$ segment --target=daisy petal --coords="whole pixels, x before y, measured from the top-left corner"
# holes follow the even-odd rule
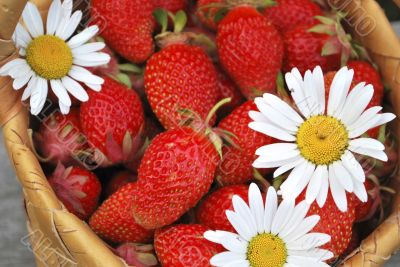
[[[94,25],[87,28],[78,34],[73,37],[69,40],[68,45],[73,49],[80,46],[85,43],[97,34],[99,30],[99,27],[96,25]]]
[[[236,195],[234,195],[232,199],[233,208],[234,208],[236,214],[241,217],[246,224],[251,236],[255,236],[257,233],[257,228],[255,218],[254,218],[250,209],[247,205],[243,199]]]
[[[354,147],[359,147],[376,150],[382,150],[382,152],[385,148],[385,147],[382,143],[375,139],[369,138],[359,138],[357,139],[351,140],[349,144]]]
[[[17,48],[18,47],[26,48],[32,40],[31,36],[29,34],[23,26],[19,23],[18,23],[16,27],[15,34],[16,40],[15,40]]]
[[[282,192],[282,194],[289,195],[288,193],[290,193],[294,187],[298,186],[297,185],[303,177],[304,173],[308,166],[308,161],[307,161],[303,159],[301,163],[294,168],[281,186],[280,188]]]
[[[245,254],[247,250],[248,244],[248,242],[240,238],[239,237],[235,238],[230,235],[226,235],[228,236],[225,236],[221,243],[224,248],[230,251],[241,254]]]
[[[316,261],[315,259],[307,257],[295,256],[288,256],[287,261],[289,263],[294,264],[300,267],[307,267],[311,266],[316,267],[328,267],[331,266],[326,263],[320,261]]]
[[[70,106],[64,105],[63,103],[59,101],[59,105],[61,113],[66,115],[67,114],[70,112]]]
[[[292,182],[290,182],[286,183],[286,180],[281,186],[282,196],[284,199],[289,198],[295,200],[301,193],[305,188],[313,175],[313,174],[315,170],[315,166],[312,162],[305,161],[305,165],[303,169],[301,169],[301,172],[295,174],[298,176],[294,179],[290,175],[295,171],[294,169],[287,179],[288,182],[289,179],[293,179]],[[296,184],[293,182],[296,181]]]
[[[280,153],[281,154],[285,151],[292,151],[297,149],[297,144],[293,143],[276,143],[274,144],[266,145],[261,147],[256,150],[255,154],[258,155],[276,155],[276,153]]]
[[[301,80],[301,76],[300,74],[300,79],[296,78],[298,70],[297,69],[293,69],[291,73],[287,73],[285,76],[286,83],[296,104],[303,116],[307,118],[310,116],[311,112],[308,106],[308,104],[305,96],[303,90],[303,81]]]
[[[27,63],[25,59],[23,59],[17,58],[7,63],[3,66],[0,69],[0,75],[3,76],[9,75],[8,73],[14,69],[14,68],[18,68],[24,65],[27,65]]]
[[[46,30],[48,35],[53,35],[59,25],[60,20],[61,16],[61,1],[59,0],[54,0],[50,6],[47,18]]]
[[[379,120],[379,116],[375,116],[365,123],[366,124],[361,125],[353,130],[350,130],[349,133],[349,138],[352,139],[358,137],[363,134],[370,129],[374,127]]]
[[[105,43],[103,42],[91,42],[93,43],[88,43],[80,46],[73,49],[72,50],[73,55],[86,54],[99,51],[105,48]]]
[[[249,241],[254,237],[251,233],[251,229],[249,229],[248,225],[245,220],[240,216],[234,212],[227,210],[226,213],[226,215],[228,219],[231,224],[235,229],[238,234],[247,241]]]
[[[71,36],[75,31],[79,24],[82,18],[82,14],[83,15],[81,11],[77,11],[73,13],[73,14],[69,19],[64,28],[62,32],[61,31],[59,37],[64,40],[66,40],[71,37]]]
[[[225,266],[233,262],[237,262],[245,261],[246,259],[246,255],[244,254],[240,254],[227,251],[228,252],[222,252],[218,254],[217,254],[210,259],[210,263],[214,266]]]
[[[314,248],[319,247],[331,241],[331,236],[327,234],[319,233],[308,233],[298,239],[287,244],[287,248],[291,250],[301,250],[305,251]]]
[[[372,128],[385,124],[395,119],[396,117],[396,115],[392,113],[385,113],[377,115],[379,116],[379,120],[370,128]]]
[[[266,233],[270,233],[271,229],[272,222],[276,212],[278,203],[277,202],[277,195],[275,190],[271,185],[268,190],[266,198],[265,206],[264,221],[264,229]]]
[[[73,64],[88,67],[99,66],[107,64],[110,60],[110,55],[106,53],[100,52],[92,52],[94,53],[84,54],[79,54],[74,56]]]
[[[316,198],[317,198],[318,194],[321,190],[322,179],[324,179],[323,175],[326,171],[326,166],[324,165],[319,165],[314,172],[312,178],[311,176],[310,182],[307,188],[306,195],[306,200],[308,204],[312,204]]]
[[[264,224],[263,226],[264,220],[264,208],[262,196],[260,191],[258,187],[255,183],[252,183],[249,188],[249,194],[248,192],[249,198],[249,206],[257,225],[257,230],[260,234],[264,232]]]
[[[318,110],[318,114],[324,114],[325,112],[325,91],[324,78],[322,70],[320,66],[316,66],[313,72],[313,76],[316,92]]]
[[[66,106],[71,106],[72,103],[70,98],[67,92],[66,88],[65,88],[60,80],[51,80],[50,82],[51,88],[54,94],[57,96],[58,100]]]
[[[318,259],[320,261],[325,261],[330,259],[334,256],[333,253],[328,250],[315,248],[316,249],[311,249],[306,251],[292,250],[289,249],[288,251],[288,255],[299,256]]]
[[[275,179],[276,178],[284,173],[285,173],[290,170],[294,168],[303,162],[305,160],[302,158],[300,158],[296,160],[293,160],[290,162],[286,164],[282,165],[277,169],[275,171],[273,175]]]
[[[344,167],[347,169],[354,179],[358,180],[358,181],[363,183],[365,180],[365,173],[362,167],[358,161],[351,152],[347,150],[343,155],[341,159],[342,162]]]
[[[82,102],[84,102],[88,101],[89,97],[87,93],[84,89],[79,83],[67,76],[61,79],[63,85],[71,95],[75,96],[74,97]]]
[[[310,205],[305,202],[307,201],[303,201],[296,205],[296,206],[292,215],[287,225],[279,234],[280,238],[284,238],[291,233],[296,230],[297,226],[303,221],[309,210],[310,206]]]
[[[320,105],[319,100],[317,94],[317,90],[315,86],[314,77],[311,71],[307,70],[304,76],[304,85],[306,89],[307,90],[304,90],[306,100],[310,109],[310,115],[318,115],[320,110]]]
[[[342,177],[337,177],[335,172],[331,164],[328,169],[329,175],[329,183],[332,196],[336,205],[339,209],[340,211],[345,212],[347,211],[347,199],[346,195],[345,190],[340,183],[339,180]]]
[[[355,153],[364,155],[378,159],[385,162],[389,159],[384,151],[371,149],[361,147],[357,147],[350,145],[348,149],[353,152]]]
[[[20,89],[27,84],[33,75],[34,74],[33,71],[30,70],[28,74],[25,74],[25,75],[15,79],[13,83],[13,87],[15,90],[19,90]]]
[[[343,113],[342,117],[343,121],[346,125],[350,125],[356,121],[364,111],[370,102],[373,96],[374,91],[372,85],[368,85],[364,87],[356,87],[352,92],[355,91],[354,95],[356,95],[351,103],[347,103],[346,112],[348,113]]]
[[[34,38],[44,34],[43,23],[40,13],[38,9],[33,3],[30,2],[29,1],[24,9],[22,16],[25,23],[30,33]]]
[[[36,75],[32,75],[34,76],[32,77],[24,91],[24,92],[21,98],[21,101],[24,101],[28,99],[31,95],[33,90],[36,86],[37,79]]]
[[[333,171],[336,177],[343,188],[348,192],[353,192],[353,180],[351,175],[350,174],[340,161],[335,161],[330,167]]]
[[[300,223],[295,231],[284,239],[287,245],[288,244],[300,238],[311,231],[318,223],[320,219],[320,216],[318,215],[313,215],[308,217],[307,217]]]
[[[367,202],[368,200],[368,196],[364,183],[363,183],[356,181],[354,184],[354,194],[363,202]]]
[[[261,156],[256,159],[253,163],[253,167],[258,168],[274,168],[293,161],[297,161],[300,157],[301,159],[300,153],[297,149],[292,151],[284,151],[283,150],[284,154],[274,155],[276,156],[272,157],[269,155]]]
[[[48,92],[48,85],[47,80],[39,77],[38,76],[36,84],[32,91],[30,98],[30,106],[32,115],[38,115],[42,110],[46,101]]]
[[[329,186],[328,169],[325,165],[324,167],[321,171],[321,178],[322,176],[320,190],[317,196],[317,203],[321,209],[324,206],[327,198]]]
[[[382,109],[382,107],[376,106],[374,107],[372,107],[363,112],[359,118],[347,127],[349,131],[351,131],[363,125],[375,117]]]
[[[88,87],[96,92],[100,92],[102,87],[102,85],[87,83],[85,83]]]
[[[249,125],[250,128],[256,131],[275,138],[279,140],[288,141],[288,142],[292,142],[296,140],[296,138],[288,132],[275,126],[274,125],[260,122],[250,122]]]
[[[271,229],[271,233],[278,235],[282,229],[284,229],[292,215],[295,207],[295,203],[293,199],[284,199],[280,204],[277,210],[272,223]]]
[[[304,121],[300,115],[288,104],[275,95],[267,93],[266,92],[263,96],[264,99],[267,104],[274,107],[277,111],[279,111],[289,119],[296,123],[297,126],[303,123]]]
[[[347,67],[343,67],[338,71],[333,80],[330,89],[329,94],[327,114],[333,116],[341,111],[344,105],[351,83],[354,73],[353,69],[349,71]]]
[[[68,74],[70,77],[76,80],[84,83],[101,85],[104,83],[104,79],[98,76],[94,75],[88,70],[84,68],[77,66],[72,66],[72,67],[69,73]]]

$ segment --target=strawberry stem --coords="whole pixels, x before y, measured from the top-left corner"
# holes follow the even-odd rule
[[[206,125],[209,125],[210,122],[213,117],[219,108],[224,105],[230,102],[231,102],[231,98],[227,98],[220,100],[210,111],[207,116],[205,122]]]

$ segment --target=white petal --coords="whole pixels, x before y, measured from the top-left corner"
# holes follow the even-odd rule
[[[82,14],[83,15],[81,11],[77,11],[73,13],[73,14],[69,19],[65,26],[65,27],[62,32],[58,35],[61,39],[66,40],[71,37],[71,36],[75,31],[79,24],[82,18]]]
[[[295,200],[301,193],[305,188],[310,180],[315,170],[315,166],[312,162],[305,161],[302,168],[296,169],[293,170],[287,179],[281,186],[282,196],[284,199],[289,198]],[[295,178],[294,180],[292,177],[292,173]],[[290,181],[288,180],[293,179]]]
[[[260,191],[258,187],[255,183],[252,183],[249,188],[249,206],[257,225],[257,230],[260,234],[264,232],[264,208],[263,199]]]
[[[351,82],[354,72],[353,70],[348,70],[348,67],[342,67],[336,74],[332,82],[329,93],[328,105],[327,114],[333,116],[341,111],[345,101],[348,92],[350,87]],[[349,82],[350,79],[350,84]]]
[[[300,250],[288,250],[288,255],[297,256],[301,256],[310,258],[314,258],[320,261],[325,261],[332,258],[334,256],[333,253],[328,250],[315,248],[316,249],[311,249],[306,251]],[[328,267],[329,267],[329,265],[325,265]]]
[[[84,44],[73,49],[72,50],[73,55],[87,54],[90,53],[99,51],[105,48],[105,43],[103,42],[93,42],[91,43]]]
[[[321,233],[308,233],[298,239],[287,244],[287,248],[291,250],[308,250],[314,248],[319,247],[329,242],[330,242],[331,238],[330,235]]]
[[[294,168],[300,164],[304,161],[304,158],[300,157],[300,158],[296,160],[292,160],[292,161],[288,163],[283,165],[277,169],[275,171],[273,175],[274,178],[276,178],[286,172]]]
[[[30,98],[30,106],[32,115],[38,115],[41,111],[42,110],[47,98],[48,90],[48,85],[47,80],[39,77],[38,76],[36,84],[32,91]]]
[[[320,191],[321,191],[322,179],[323,179],[327,178],[322,176],[327,172],[326,168],[328,168],[324,165],[319,165],[314,172],[313,175],[310,180],[309,184],[307,188],[306,196],[306,200],[308,204],[312,204],[317,197]]]
[[[255,154],[258,155],[275,155],[275,153],[279,153],[281,154],[286,152],[284,151],[289,151],[296,150],[297,148],[297,144],[293,143],[276,143],[274,144],[266,145],[261,147],[256,150]]]
[[[366,123],[375,117],[382,109],[382,107],[376,106],[374,107],[372,107],[363,112],[363,114],[353,123],[347,127],[349,131],[356,130],[354,129],[358,128]]]
[[[344,123],[348,123],[350,118],[350,120],[356,119],[355,118],[351,116],[347,116],[352,113],[352,111],[354,104],[363,93],[364,95],[364,88],[366,84],[365,82],[360,82],[362,83],[357,84],[350,92],[346,98],[346,100],[343,108],[341,112],[337,117],[337,118],[342,120]],[[351,114],[354,115],[356,114]]]
[[[26,74],[23,76],[15,79],[13,83],[13,88],[17,90],[21,89],[24,86],[28,83],[30,79],[33,75],[34,74],[33,71],[30,70],[28,74]]]
[[[66,16],[70,17],[73,9],[73,0],[64,0],[62,6],[63,14]]]
[[[333,170],[332,165],[328,167],[329,175],[329,183],[332,196],[336,205],[339,209],[340,211],[345,212],[347,211],[347,199],[345,190],[342,186],[338,179],[340,179],[340,177],[336,177],[336,173]]]
[[[355,179],[363,183],[365,180],[365,173],[362,167],[358,161],[353,155],[350,151],[347,150],[343,155],[341,159],[342,162],[344,167],[347,169],[354,179]]]
[[[54,0],[50,6],[47,18],[47,23],[46,30],[48,35],[53,35],[59,25],[60,20],[61,16],[61,1],[59,0]]]
[[[385,152],[380,150],[366,149],[368,148],[359,147],[355,147],[350,145],[348,149],[353,152],[355,153],[364,155],[378,159],[385,162],[389,159],[388,158]]]
[[[24,64],[17,67],[14,67],[13,69],[9,71],[9,74],[13,79],[20,78],[23,76],[26,76],[33,72],[30,66],[26,64]]]
[[[329,265],[325,263],[308,257],[294,256],[288,256],[287,258],[287,262],[289,263],[298,265],[300,267],[306,267],[310,266],[317,267],[329,267]]]
[[[264,116],[268,118],[271,122],[283,129],[287,131],[292,133],[296,133],[298,128],[295,121],[293,121],[285,116],[281,112],[281,111],[276,109],[272,106],[267,104],[267,102],[261,97],[257,97],[255,100],[257,107]]]
[[[296,160],[301,157],[299,152],[298,150],[295,150],[291,151],[281,151],[285,154],[271,155],[267,155],[258,157],[253,163],[253,167],[258,168],[271,168],[278,167],[282,165]]]
[[[360,138],[352,140],[348,143],[352,146],[357,147],[361,147],[369,149],[378,150],[384,150],[385,148],[385,147],[382,143],[375,139],[369,138]]]
[[[317,102],[319,104],[318,107],[318,114],[324,114],[325,112],[325,96],[326,90],[325,92],[324,78],[322,70],[320,66],[318,66],[314,68],[313,75],[314,83],[315,83]]]
[[[295,201],[292,199],[284,199],[280,204],[274,217],[271,228],[271,233],[278,235],[285,227],[289,221],[293,213],[295,205]]]
[[[374,127],[379,120],[379,115],[376,115],[364,124],[354,129],[349,131],[349,138],[352,139],[358,137],[363,134],[370,129]]]
[[[265,203],[264,224],[264,229],[267,234],[271,231],[271,227],[273,219],[274,219],[277,208],[277,195],[275,190],[272,186],[268,188],[268,190]]]
[[[313,115],[318,115],[320,110],[319,101],[317,94],[316,84],[315,84],[313,75],[311,71],[307,70],[304,77],[304,88],[305,98],[308,103],[308,105],[310,109],[310,114]]]
[[[295,231],[290,235],[283,240],[287,243],[285,244],[287,244],[298,239],[299,238],[310,232],[318,223],[320,219],[320,216],[316,215],[311,215],[313,216],[306,217],[298,226],[297,230]]]
[[[286,131],[283,130],[271,124],[268,124],[260,122],[252,122],[248,124],[250,128],[256,131],[275,138],[279,140],[281,140],[291,142],[295,141],[296,139],[295,137]]]
[[[293,169],[282,185],[280,186],[281,191],[285,191],[289,192],[293,190],[293,188],[297,186],[297,185],[303,177],[304,173],[307,168],[309,162],[303,159],[303,161]]]
[[[245,261],[246,259],[246,255],[244,254],[240,254],[227,251],[228,252],[222,252],[218,254],[217,254],[210,259],[210,263],[214,266],[225,266],[233,262],[240,261],[238,262]]]
[[[24,9],[22,16],[25,23],[30,33],[34,38],[44,34],[43,23],[40,13],[36,6],[32,3],[28,2]]]
[[[303,82],[300,74],[299,74],[297,69],[293,69],[291,73],[286,73],[285,78],[288,88],[291,92],[292,97],[303,116],[307,118],[310,116],[311,112],[308,106],[308,105],[303,89]],[[300,76],[300,77],[295,78],[297,77],[295,76]]]
[[[363,88],[359,87],[360,88],[355,88],[352,92],[357,89],[361,92],[358,93],[356,90],[357,95],[355,96],[358,97],[351,102],[353,103],[349,103],[347,104],[352,106],[346,109],[348,113],[343,113],[342,117],[344,122],[346,125],[350,125],[356,121],[364,111],[371,100],[373,96],[374,90],[372,86],[373,85],[368,85]]]
[[[69,40],[68,45],[73,49],[80,46],[85,43],[97,34],[99,30],[99,27],[96,25],[94,25],[87,28],[78,34],[71,38],[71,40]]]
[[[33,75],[33,76],[29,82],[27,87],[25,89],[23,94],[21,98],[21,101],[24,101],[28,99],[31,95],[34,88],[36,87],[37,79],[36,75]]]
[[[61,102],[59,100],[59,105],[61,113],[66,115],[67,114],[70,112],[70,106],[66,105],[65,105]]]
[[[297,126],[303,123],[304,121],[300,115],[288,104],[284,101],[282,100],[278,97],[272,94],[266,93],[263,96],[263,97],[267,104],[274,107],[277,111],[279,111],[289,119],[290,119],[295,122]]]
[[[50,82],[51,88],[54,94],[56,95],[60,102],[61,102],[66,106],[71,106],[71,100],[67,92],[66,88],[65,88],[60,80],[51,80]]]
[[[363,202],[367,202],[368,200],[368,196],[364,183],[356,181],[355,180],[354,187],[354,194]]]
[[[387,123],[395,119],[396,117],[396,115],[392,113],[384,113],[382,114],[378,114],[379,118],[379,120],[370,128],[373,128]]]
[[[102,87],[102,85],[87,83],[85,83],[89,88],[97,92],[100,92]]]
[[[279,234],[280,237],[283,238],[290,234],[294,231],[296,231],[298,225],[303,221],[309,210],[310,206],[310,205],[305,202],[307,201],[303,201],[296,205],[296,206],[290,219],[286,226]]]
[[[92,52],[94,53],[84,54],[79,54],[74,57],[73,62],[76,65],[84,66],[88,67],[99,66],[107,64],[110,60],[110,55],[106,53],[100,52]]]
[[[320,208],[321,206],[321,209],[324,205],[326,201],[328,193],[329,186],[328,169],[326,166],[322,169],[321,178],[322,176],[320,190],[317,197],[317,202]]]
[[[330,166],[335,174],[335,176],[338,180],[342,187],[348,192],[353,192],[353,180],[351,175],[343,165],[341,162],[342,161],[336,161]]]
[[[3,76],[9,75],[10,74],[7,74],[15,68],[23,66],[28,64],[27,63],[25,59],[23,59],[17,58],[7,63],[3,66],[0,69],[0,75]]]
[[[81,82],[91,84],[95,84],[100,85],[104,83],[104,79],[96,75],[94,75],[88,70],[84,68],[77,66],[73,66],[68,74],[68,75],[74,79]]]
[[[29,34],[23,26],[22,26],[19,22],[16,27],[15,33],[16,41],[16,46],[19,47],[26,48],[32,40],[31,36]]]
[[[238,235],[230,232],[218,230],[214,231],[208,230],[203,234],[204,238],[210,241],[218,244],[222,244],[222,240],[226,237],[224,236],[231,236],[235,238],[239,236]]]
[[[82,102],[84,102],[88,101],[89,97],[87,93],[84,89],[79,83],[67,76],[61,79],[63,85],[71,95],[75,96],[74,97]]]
[[[252,110],[248,112],[249,116],[253,121],[258,122],[269,123],[273,123],[265,116],[261,112]]]
[[[257,235],[257,228],[255,219],[250,209],[247,205],[243,199],[236,195],[234,195],[232,199],[232,203],[236,214],[241,217],[242,221],[246,224],[251,236],[253,236]]]
[[[305,170],[303,174],[303,179],[300,179],[300,180],[296,187],[293,188],[292,194],[283,195],[284,198],[288,198],[287,197],[295,199],[300,195],[307,186],[314,173],[316,166],[312,163],[308,162],[307,168]]]
[[[251,234],[252,230],[253,229],[249,229],[248,225],[244,219],[240,216],[232,211],[228,210],[226,211],[226,215],[232,226],[234,227],[236,231],[241,237],[247,241],[250,241],[254,236]]]
[[[221,243],[225,249],[226,249],[233,252],[241,254],[245,254],[247,250],[248,244],[248,242],[243,239],[239,237],[236,237],[236,238],[230,235],[226,235],[221,241],[223,241]]]

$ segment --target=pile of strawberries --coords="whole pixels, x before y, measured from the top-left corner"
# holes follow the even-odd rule
[[[111,64],[92,70],[106,80],[100,93],[88,90],[89,100],[81,105],[76,105],[66,117],[56,110],[43,119],[33,137],[38,155],[42,161],[50,183],[59,198],[70,212],[88,222],[93,231],[115,248],[115,253],[125,259],[128,264],[138,267],[149,266],[211,266],[208,260],[223,248],[204,239],[203,234],[207,229],[234,231],[225,215],[225,210],[232,209],[232,195],[247,199],[249,181],[256,181],[264,191],[273,182],[270,169],[254,169],[255,149],[277,141],[250,129],[248,111],[257,109],[252,99],[266,92],[276,94],[289,103],[293,103],[282,81],[282,74],[296,66],[302,73],[319,65],[324,71],[328,90],[335,72],[344,64],[355,70],[354,84],[364,81],[373,85],[375,89],[372,106],[383,104],[384,88],[379,73],[341,27],[341,22],[334,13],[309,0],[286,0],[245,2],[224,0],[91,0],[89,23],[96,23],[102,27],[101,35],[108,47],[104,50],[112,56]],[[394,170],[397,156],[393,145],[382,127],[369,132],[371,136],[385,140],[389,161],[384,164],[377,164],[369,159],[363,159],[368,178],[369,200],[365,205],[349,194],[349,211],[344,213],[339,212],[330,195],[323,209],[313,203],[309,214],[320,214],[321,220],[314,231],[331,235],[332,239],[326,246],[337,258],[342,257],[358,244],[365,233],[359,232],[357,222],[373,219],[377,221],[376,211],[382,207],[381,182]],[[304,192],[298,200],[304,199]]]

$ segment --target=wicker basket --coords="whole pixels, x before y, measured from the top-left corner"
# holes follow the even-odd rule
[[[49,185],[38,161],[29,146],[27,131],[29,122],[29,115],[26,109],[20,102],[20,94],[12,89],[10,77],[0,77],[0,123],[3,127],[4,137],[10,160],[15,168],[18,179],[23,189],[28,220],[27,227],[29,231],[30,247],[35,254],[37,266],[57,266],[110,267],[127,266],[123,260],[114,255],[110,248],[95,234],[91,230],[87,224],[68,212],[59,201]],[[400,43],[383,12],[374,0],[328,0],[329,3],[344,11],[348,14],[347,20],[352,27],[355,37],[359,39],[369,51],[373,60],[380,68],[386,83],[390,85],[392,89],[390,99],[396,114],[400,117]],[[400,194],[397,194],[393,202],[392,214],[367,238],[362,242],[360,247],[348,257],[342,266],[382,266],[400,246]],[[15,49],[10,39],[14,29],[27,0],[0,0],[0,67],[16,56]],[[45,15],[51,0],[34,0]],[[400,175],[392,178],[393,187],[400,190]],[[400,137],[400,126],[396,126],[396,134]]]

